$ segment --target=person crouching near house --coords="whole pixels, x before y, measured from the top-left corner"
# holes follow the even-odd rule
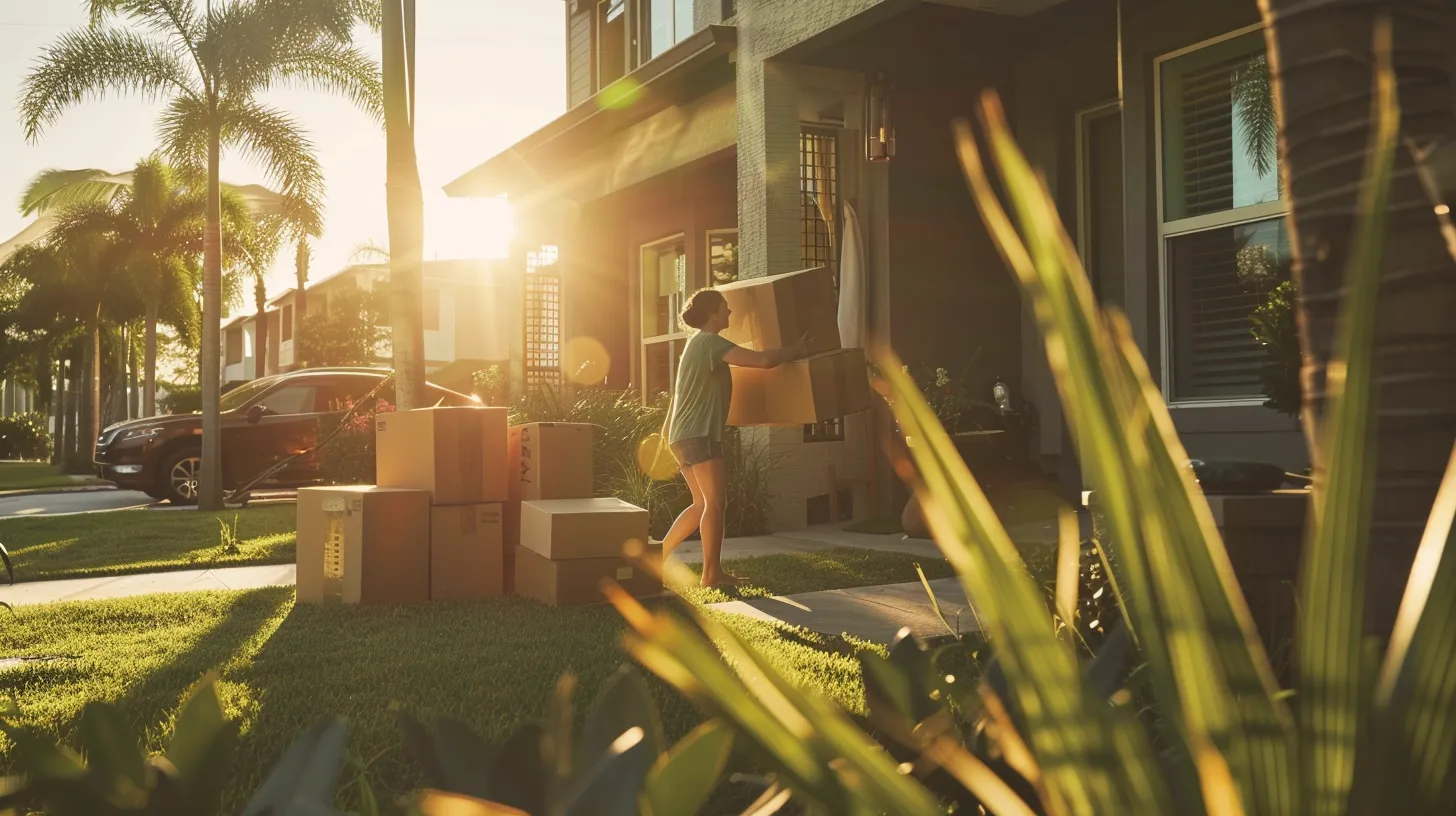
[[[700,530],[703,554],[702,587],[743,585],[744,580],[724,572],[721,562],[726,500],[726,480],[723,444],[732,392],[732,380],[729,367],[773,368],[803,356],[810,338],[806,335],[791,347],[762,351],[743,349],[719,334],[728,327],[731,311],[722,293],[706,288],[691,295],[681,315],[682,322],[696,331],[686,343],[679,363],[667,432],[670,449],[691,492],[693,503],[677,517],[663,541],[664,558],[696,530]]]

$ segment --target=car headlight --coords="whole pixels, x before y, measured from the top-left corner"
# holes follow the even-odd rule
[[[122,440],[141,438],[149,438],[154,436],[160,432],[162,428],[156,427],[148,427],[146,428],[134,429],[124,432],[121,437]]]

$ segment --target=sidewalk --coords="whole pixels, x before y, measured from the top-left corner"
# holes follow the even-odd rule
[[[292,586],[295,581],[295,566],[291,564],[273,565],[147,573],[129,575],[28,582],[0,588],[0,600],[13,606],[22,606],[62,602],[110,599],[162,593],[220,590],[241,590],[275,586]]]
[[[795,595],[747,599],[711,604],[710,609],[803,628],[826,635],[849,635],[861,640],[888,644],[904,626],[924,638],[978,632],[976,617],[956,577],[928,581],[945,622],[937,616],[923,585],[915,582],[804,593]]]

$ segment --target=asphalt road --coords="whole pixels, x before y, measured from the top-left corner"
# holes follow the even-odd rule
[[[89,490],[58,493],[22,495],[0,498],[0,519],[13,517],[44,516],[143,507],[157,504],[156,500],[141,492],[116,490]]]

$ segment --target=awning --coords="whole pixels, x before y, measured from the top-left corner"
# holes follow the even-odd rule
[[[595,177],[599,171],[587,165],[603,162],[602,147],[621,137],[625,131],[733,81],[733,67],[726,58],[736,44],[736,28],[716,24],[696,33],[498,155],[443,187],[451,197],[491,197],[504,194],[516,200],[540,199],[549,187],[555,195],[579,202],[611,190]]]

